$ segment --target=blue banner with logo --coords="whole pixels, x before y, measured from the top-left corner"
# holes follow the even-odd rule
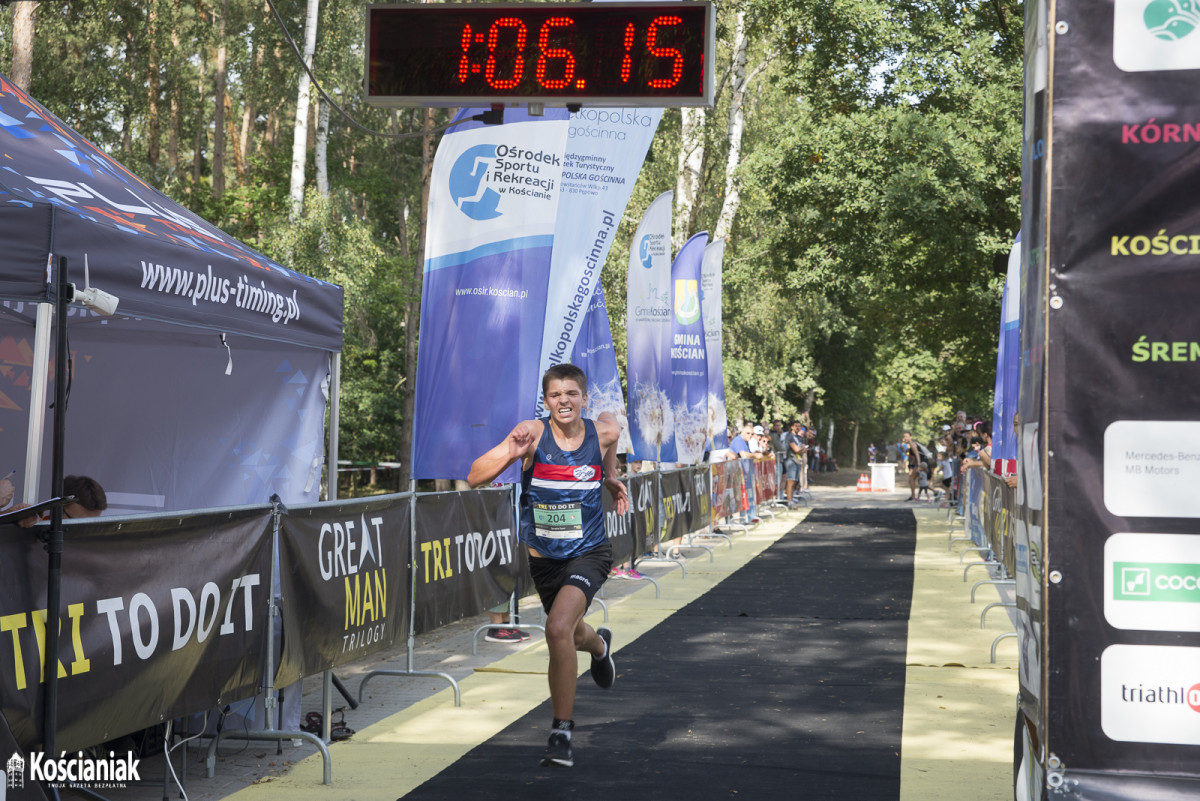
[[[1019,448],[1014,421],[1019,405],[1021,352],[1020,347],[1020,234],[1019,232],[1009,258],[1002,308],[1002,319],[999,342],[994,400],[992,456],[995,474],[1002,475],[1016,474],[1016,461]]]
[[[588,400],[583,412],[584,416],[594,420],[603,412],[610,412],[621,425],[621,434],[618,441],[618,453],[628,453],[631,447],[630,443],[625,398],[618,369],[604,293],[601,285],[597,282],[592,300],[587,309],[570,361],[583,370],[588,379]]]
[[[583,109],[570,115],[563,169],[541,351],[541,371],[571,359],[573,346],[585,324],[584,318],[617,229],[662,114],[663,109],[614,108]],[[534,416],[542,416],[540,394]]]
[[[705,247],[701,270],[701,304],[707,360],[708,393],[707,448],[711,450],[728,448],[728,434],[722,352],[722,270],[725,240],[720,239]]]
[[[697,464],[703,460],[709,427],[709,402],[708,361],[700,292],[702,262],[708,240],[707,231],[691,236],[676,256],[672,268],[672,294],[671,401],[675,427],[675,448],[674,461],[686,464]]]
[[[535,405],[540,381],[539,360],[567,129],[566,110],[548,109],[544,117],[530,117],[521,109],[506,109],[506,123],[500,126],[464,125],[443,137],[435,157],[430,192],[413,431],[412,474],[415,478],[465,479],[473,460],[505,437],[520,420],[528,418]],[[517,474],[511,467],[500,480],[513,480]]]
[[[671,260],[670,251],[671,217],[673,193],[669,191],[657,197],[647,209],[632,241],[627,277],[627,383],[629,399],[629,420],[633,459],[647,461],[674,460],[674,421],[669,396],[671,380]]]

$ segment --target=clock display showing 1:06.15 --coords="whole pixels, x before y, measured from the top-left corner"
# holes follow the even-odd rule
[[[366,89],[369,102],[381,105],[455,105],[501,103],[669,106],[712,105],[711,70],[714,14],[711,2],[638,3],[417,5],[368,6]]]

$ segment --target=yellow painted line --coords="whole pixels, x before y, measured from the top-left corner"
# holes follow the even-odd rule
[[[400,798],[446,768],[548,699],[546,643],[539,639],[459,682],[463,706],[455,708],[450,687],[356,733],[352,739],[331,744],[333,784],[322,785],[323,764],[318,754],[298,762],[289,773],[260,781],[227,797],[236,801],[359,801]],[[657,598],[649,582],[632,594],[609,604],[610,621],[606,624],[614,633],[614,650],[620,681],[620,649],[645,634],[680,608],[706,593],[775,542],[809,514],[806,508],[799,517],[792,515],[761,524],[752,537],[736,536],[732,550],[722,543],[715,548],[712,564],[704,553],[688,562],[686,580],[678,568],[658,578],[663,597]],[[581,653],[579,660],[580,675],[590,667],[590,659]],[[593,626],[600,625],[601,614],[594,613],[587,618]],[[549,720],[537,725],[548,731]],[[528,758],[535,761],[539,753],[529,753]]]
[[[995,586],[983,585],[976,593],[976,603],[969,603],[972,584],[987,577],[983,568],[973,569],[963,583],[963,565],[958,564],[962,543],[949,550],[945,513],[934,509],[913,510],[918,524],[914,563],[913,598],[909,625],[901,761],[901,801],[949,801],[969,796],[974,801],[1009,801],[1012,797],[1012,737],[1018,686],[1015,641],[1000,642],[995,666],[990,663],[990,646],[997,635],[1012,629],[1008,616],[1000,608],[988,613],[988,628],[980,630],[980,615],[986,604],[1000,599]]]

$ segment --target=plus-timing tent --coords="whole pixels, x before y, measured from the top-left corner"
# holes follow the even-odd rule
[[[52,342],[54,285],[61,256],[67,259],[69,279],[82,291],[87,263],[89,285],[119,298],[116,316],[104,317],[77,304],[70,306],[68,337],[71,354],[64,473],[93,476],[106,488],[111,513],[146,512],[265,502],[273,492],[289,503],[316,500],[324,454],[324,421],[335,355],[341,350],[342,288],[297,273],[252,250],[166,197],[99,150],[0,74],[0,476],[15,469],[14,483],[26,501],[49,495],[50,468],[49,399],[53,398]]]

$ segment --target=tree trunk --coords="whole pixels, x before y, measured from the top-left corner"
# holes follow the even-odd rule
[[[856,421],[853,425],[854,428],[852,440],[851,461],[851,469],[857,469],[858,442],[860,426]]]
[[[675,219],[674,250],[678,251],[691,235],[698,208],[705,158],[704,131],[707,110],[700,108],[682,108],[681,148],[679,153],[677,183],[675,198]]]
[[[420,319],[420,304],[428,204],[435,147],[434,140],[434,109],[427,108],[422,111],[422,157],[421,190],[417,247],[411,277],[409,301],[406,305],[404,322],[406,349],[405,368],[409,379],[402,383],[404,417],[401,430],[400,446],[402,467],[400,472],[401,486],[405,488],[412,477],[411,455],[412,451],[417,357]]]
[[[122,107],[122,122],[121,150],[126,158],[132,156],[133,139],[132,135],[133,113],[131,98],[127,95]],[[138,42],[132,31],[126,33],[125,42],[124,76],[127,86],[133,86]]]
[[[179,30],[181,0],[174,0],[174,10],[171,27],[171,41],[172,45],[169,93],[168,169],[172,175],[177,175],[180,167],[179,144],[181,117],[181,84],[179,80],[181,45]]]
[[[13,4],[12,74],[11,78],[18,87],[27,92],[30,88],[32,73],[33,47],[35,34],[37,2],[30,0],[22,0]]]
[[[227,50],[226,41],[226,20],[228,13],[228,0],[221,0],[217,13],[217,31],[218,43],[215,62],[214,89],[214,119],[212,177],[212,192],[214,199],[221,199],[225,189],[224,163],[225,159],[225,126],[226,116],[225,109],[227,76],[226,71]]]
[[[235,115],[232,106],[232,100],[227,90],[224,94],[224,104],[226,128],[226,132],[234,154],[236,174],[240,183],[244,181],[246,176],[246,169],[243,157],[243,148],[237,131],[234,122]]]
[[[254,121],[256,117],[255,91],[244,91],[243,96],[243,114],[241,126],[241,155],[243,164],[247,164],[250,160]],[[263,71],[264,55],[264,49],[256,36],[252,39],[254,71],[255,76],[261,76]],[[264,5],[263,14],[265,20],[270,18],[270,11],[268,6]],[[251,82],[247,82],[247,86],[252,86]]]
[[[293,149],[290,188],[290,219],[294,221],[302,215],[307,151],[309,109],[311,82],[307,71],[302,70],[299,78],[293,142]],[[319,0],[307,0],[303,57],[304,64],[311,68],[315,51],[319,10]]]
[[[323,197],[328,197],[330,190],[328,174],[327,152],[328,146],[330,109],[328,103],[321,99],[318,103],[317,125],[314,158],[316,174],[317,191]]]
[[[193,154],[192,177],[192,192],[198,191],[203,173],[203,156],[206,139],[205,133],[206,129],[205,119],[203,114],[204,108],[203,104],[196,104],[196,118]],[[207,68],[202,55],[198,73],[197,96],[203,97],[206,89]]]
[[[745,114],[744,103],[747,84],[746,67],[749,38],[746,29],[746,12],[740,9],[737,13],[735,38],[732,57],[731,80],[732,89],[730,103],[727,133],[728,151],[725,169],[725,189],[723,202],[712,239],[728,239],[740,202],[740,194],[735,177],[740,160],[741,145],[745,124]]]
[[[161,129],[159,105],[161,87],[158,39],[158,0],[151,0],[148,7],[147,16],[148,67],[147,94],[147,147],[146,162],[155,172],[159,162],[159,154],[161,139]]]

